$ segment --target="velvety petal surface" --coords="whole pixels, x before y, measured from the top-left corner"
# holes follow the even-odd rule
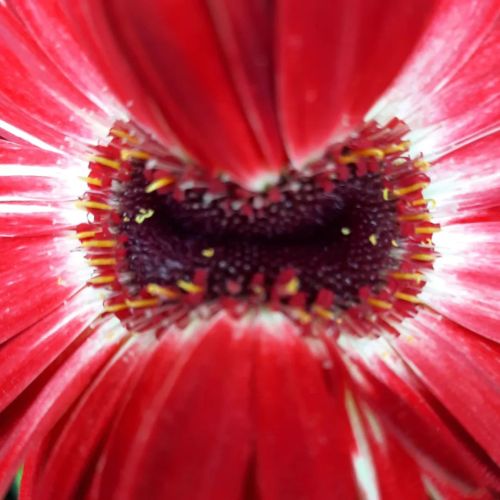
[[[88,5],[70,9],[68,2],[65,11],[87,36],[91,53],[110,84],[140,123],[153,132],[167,145],[172,141],[211,173],[226,172],[238,181],[261,188],[270,174],[278,172],[288,160],[299,163],[317,153],[332,137],[352,128],[394,78],[413,48],[433,12],[435,1],[415,2],[348,1],[321,2],[278,1],[272,2],[251,1],[217,2],[206,0],[189,0],[185,2],[146,0],[138,10],[134,2],[92,0]],[[112,53],[113,69],[109,66]]]

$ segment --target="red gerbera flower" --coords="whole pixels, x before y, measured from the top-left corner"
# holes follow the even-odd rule
[[[267,0],[144,0],[139,4],[130,0],[10,0],[1,4],[0,155],[1,330],[0,335],[0,479],[4,491],[18,467],[24,463],[23,496],[35,499],[308,499],[495,498],[500,490],[499,299],[500,170],[495,165],[500,114],[498,0]]]

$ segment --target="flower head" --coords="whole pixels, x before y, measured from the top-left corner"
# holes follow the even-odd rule
[[[0,6],[4,74],[0,78],[0,192],[1,298],[0,403],[3,430],[0,445],[0,478],[5,489],[19,465],[24,464],[23,494],[28,498],[312,499],[399,498],[493,498],[500,489],[498,318],[497,308],[499,173],[496,164],[499,110],[497,2],[339,0],[201,1],[119,0],[78,2],[17,0]]]

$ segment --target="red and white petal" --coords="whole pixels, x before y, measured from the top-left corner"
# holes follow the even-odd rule
[[[2,380],[2,390],[0,396],[0,412],[25,390],[30,383],[38,376],[67,349],[94,320],[98,318],[101,312],[102,306],[95,298],[92,290],[83,290],[60,304],[57,308],[31,326],[0,346],[0,380]]]
[[[91,385],[79,400],[75,408],[70,411],[63,423],[58,424],[56,437],[51,439],[50,448],[46,450],[36,480],[32,486],[34,499],[71,499],[85,491],[87,473],[91,464],[96,462],[99,456],[99,449],[114,418],[126,397],[127,392],[134,384],[141,374],[141,363],[150,342],[145,338],[134,337],[122,347],[100,372]]]
[[[430,312],[421,312],[415,320],[407,325],[407,333],[392,344],[409,364],[422,381],[489,456],[494,463],[500,464],[500,438],[497,431],[500,418],[500,347],[496,344],[487,341],[448,320]],[[454,383],[450,383],[450,375],[454,376]]]
[[[70,80],[58,70],[40,49],[30,34],[11,10],[5,6],[0,6],[0,20],[3,30],[0,46],[0,64],[9,71],[3,71],[0,80],[0,105],[1,117],[0,126],[9,134],[48,150],[82,150],[84,143],[95,143],[100,137],[105,137],[110,126],[117,117],[106,114],[80,92],[76,88]],[[63,50],[64,41],[60,40],[59,52]]]
[[[0,263],[0,283],[2,287],[2,308],[0,312],[0,322],[2,326],[0,337],[2,342],[19,333],[42,319],[61,305],[83,287],[90,276],[90,268],[85,262],[77,239],[69,235],[55,238],[49,236],[20,238],[0,238],[0,252],[9,258]]]
[[[500,222],[479,222],[461,223],[443,226],[440,233],[435,234],[433,238],[439,257],[434,264],[434,268],[427,276],[427,282],[421,295],[422,300],[432,308],[448,318],[468,329],[492,340],[500,342],[500,313],[497,306],[500,296],[498,288],[500,257]]]
[[[78,397],[107,361],[117,350],[124,334],[116,325],[102,325],[61,357],[33,383],[27,391],[0,414],[0,491],[5,492],[12,477],[30,446],[43,437]]]
[[[440,224],[457,224],[461,222],[478,222],[490,220],[500,220],[500,171],[498,167],[498,152],[500,148],[500,131],[484,137],[454,151],[439,159],[429,171],[431,182],[425,193],[426,198],[435,200],[435,206],[433,210],[433,219]]]
[[[425,475],[431,474],[445,484],[449,484],[462,493],[468,494],[480,485],[487,485],[495,489],[500,489],[500,473],[497,465],[477,443],[474,436],[465,430],[455,416],[448,410],[446,401],[442,401],[428,390],[425,378],[426,374],[414,372],[402,358],[399,351],[402,344],[416,344],[414,329],[408,327],[398,340],[390,340],[362,341],[351,347],[358,371],[354,372],[359,380],[359,394],[389,432],[398,438],[424,468]],[[420,357],[428,356],[426,346],[418,344],[415,349],[420,351]],[[435,365],[439,364],[439,354],[436,350],[430,358]],[[408,320],[406,325],[411,325],[413,320]],[[450,385],[448,372],[446,382]]]
[[[500,121],[499,77],[500,71],[498,53],[500,45],[500,31],[497,26],[498,0],[446,0],[441,2],[432,23],[417,47],[411,59],[395,83],[370,114],[382,121],[397,116],[407,122],[413,130],[412,135],[415,151],[425,153],[428,159],[434,159],[493,131]]]

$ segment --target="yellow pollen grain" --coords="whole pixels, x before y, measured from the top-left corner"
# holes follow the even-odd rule
[[[369,242],[374,246],[376,246],[378,243],[378,239],[376,234],[371,234],[368,239],[369,239]]]
[[[407,151],[410,145],[410,141],[405,141],[398,144],[392,145],[388,147],[383,150],[385,154],[390,154],[398,152],[402,152]]]
[[[147,193],[151,193],[157,190],[167,186],[173,183],[174,179],[170,177],[164,177],[154,181],[147,186],[146,185],[145,192]]]
[[[126,306],[130,308],[138,309],[143,308],[153,307],[159,304],[159,299],[153,298],[155,299],[144,299],[130,300],[126,300]]]
[[[380,309],[388,310],[392,308],[392,304],[389,302],[371,297],[367,299],[368,304],[369,304]]]
[[[155,284],[148,284],[146,289],[149,294],[159,296],[163,298],[170,299],[174,299],[179,296],[179,292],[178,292],[167,287],[163,287],[159,285]]]
[[[199,286],[194,283],[183,280],[178,280],[176,284],[182,290],[188,293],[194,294],[203,292],[203,287]]]
[[[400,300],[401,300],[416,304],[421,304],[422,302],[419,298],[414,295],[400,292],[395,292],[394,297]]]
[[[137,144],[140,142],[137,138],[123,130],[113,128],[113,129],[109,132],[116,137],[126,140],[132,144]]]
[[[398,242],[396,240],[392,239],[391,241],[391,245],[396,248],[400,247],[399,246]]]
[[[351,233],[351,229],[347,227],[342,227],[341,229],[341,233],[346,236],[350,235]]]
[[[394,195],[399,196],[403,196],[426,188],[429,184],[430,183],[424,182],[419,182],[421,183],[416,183],[406,187],[402,188],[394,189],[393,191]]]
[[[415,200],[410,203],[414,206],[424,206],[428,205],[432,208],[435,208],[437,204],[436,200],[434,199],[418,199],[420,200]]]
[[[413,260],[425,262],[431,262],[435,260],[436,256],[432,254],[424,253],[421,253],[417,254],[413,254],[409,257]]]
[[[106,284],[111,283],[115,281],[115,276],[97,276],[99,277],[92,278],[88,280],[88,283],[91,284],[95,285],[102,284]]]
[[[383,198],[386,201],[390,200],[389,199],[389,190],[388,188],[384,188],[382,192]]]
[[[82,242],[82,246],[86,248],[111,248],[116,246],[118,241],[114,240],[90,240]]]
[[[400,280],[408,280],[415,281],[419,282],[425,279],[423,275],[419,273],[392,273],[391,276],[392,278]]]
[[[88,184],[99,187],[102,187],[102,180],[98,178],[88,177],[80,177],[81,180]]]
[[[335,317],[333,312],[324,308],[321,306],[317,305],[313,305],[312,310],[312,312],[321,317],[324,319],[328,320],[333,321]]]
[[[293,277],[289,282],[285,284],[283,288],[284,292],[288,295],[295,295],[298,291],[300,287],[300,281],[297,277]]]
[[[215,252],[214,248],[205,248],[207,249],[203,249],[201,253],[202,253],[203,256],[207,258],[211,258],[214,256]]]
[[[101,202],[91,201],[79,201],[75,203],[78,208],[91,209],[96,209],[100,210],[111,211],[112,207],[109,205]]]
[[[147,219],[152,217],[155,213],[153,209],[147,209],[149,210],[141,209],[140,208],[139,214],[136,215],[134,219],[136,223],[141,224]]]
[[[420,213],[418,214],[409,214],[400,216],[399,219],[401,221],[430,221],[432,216],[428,213]]]
[[[144,151],[140,150],[126,149],[122,149],[120,153],[120,156],[123,161],[128,161],[129,159],[133,159],[146,160],[150,158],[150,154]]]
[[[415,233],[418,234],[433,234],[441,231],[441,228],[439,227],[418,227],[415,229]]]
[[[120,161],[112,160],[112,159],[100,156],[91,155],[89,158],[89,161],[95,163],[117,170],[119,170],[121,165]]]
[[[97,258],[93,259],[89,259],[88,263],[94,266],[111,266],[116,265],[117,262],[115,258]]]

